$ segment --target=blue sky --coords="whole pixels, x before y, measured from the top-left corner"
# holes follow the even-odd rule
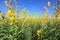
[[[50,14],[50,15],[54,13],[55,9],[54,11],[53,5],[54,7],[55,5],[57,1],[57,0],[17,0],[17,2],[19,6],[19,11],[21,12],[24,7],[26,8],[28,12],[32,13],[33,12],[37,13],[36,14],[41,12],[42,14],[44,11],[44,6],[46,6],[49,10],[48,14]],[[2,11],[4,13],[9,9],[6,7],[4,1],[6,0],[0,0],[0,11]],[[14,10],[16,9],[15,5],[14,0],[12,0],[12,2]],[[47,3],[49,2],[48,1],[52,2],[51,3],[51,5],[49,7]]]

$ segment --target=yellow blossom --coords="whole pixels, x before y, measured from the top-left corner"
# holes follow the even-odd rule
[[[60,17],[60,13],[55,16]]]
[[[15,16],[16,16],[16,12],[12,10],[12,14],[10,15]]]
[[[60,17],[60,14],[57,16]]]
[[[50,6],[50,2],[48,2],[48,6]]]
[[[39,37],[42,31],[41,29],[38,29],[36,33],[37,36]]]
[[[10,18],[10,22],[13,22],[15,18],[12,16]]]
[[[54,7],[57,11],[59,7],[58,6],[58,5],[54,6]]]
[[[7,12],[7,14],[11,14],[11,11],[10,8]]]
[[[42,23],[45,23],[49,21],[49,15],[48,14],[44,14],[42,21]]]
[[[40,28],[38,31],[37,29],[37,33],[41,33],[41,32]]]
[[[22,14],[24,18],[25,16],[26,18],[26,13],[25,12]]]

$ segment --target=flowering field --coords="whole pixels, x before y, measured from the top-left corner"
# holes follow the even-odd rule
[[[14,10],[11,3],[8,4],[8,3],[6,3],[6,6],[8,8],[8,11],[5,14],[2,14],[2,12],[0,11],[0,40],[59,40],[60,39],[60,14],[59,13],[60,11],[58,11],[56,14],[57,14],[51,17],[49,16],[49,14],[46,13],[44,14],[43,14],[43,16],[37,16],[37,17],[34,15],[34,13],[32,13],[32,15],[30,15],[29,13],[26,12],[26,8],[23,8],[22,12],[20,13],[20,15],[18,14],[18,10]],[[59,10],[57,5],[55,7],[56,10]],[[48,2],[48,6],[50,6],[50,2]],[[17,3],[16,0],[14,0],[15,3]],[[18,9],[18,5],[16,5],[17,7],[16,7]],[[46,9],[46,12],[48,12],[48,10]],[[7,2],[10,2],[7,0]],[[45,8],[45,7],[44,7]],[[19,16],[18,15],[19,15]]]

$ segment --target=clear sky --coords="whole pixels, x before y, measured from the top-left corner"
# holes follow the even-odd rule
[[[33,12],[37,13],[35,14],[42,12],[43,14],[44,10],[44,6],[46,6],[49,10],[48,14],[52,15],[50,14],[54,13],[54,9],[53,6],[55,6],[55,5],[57,1],[57,0],[17,0],[17,2],[19,6],[19,11],[21,12],[24,7],[26,8],[28,12],[32,13]],[[6,0],[0,0],[0,11],[2,11],[4,13],[9,9],[6,7],[4,1]],[[12,0],[13,8],[16,9],[15,5],[14,0]],[[49,2],[48,1],[52,2],[51,3],[51,5],[49,7],[47,3]]]

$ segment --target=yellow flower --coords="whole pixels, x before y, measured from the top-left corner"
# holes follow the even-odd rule
[[[45,23],[49,21],[50,19],[49,20],[49,15],[48,14],[44,14],[42,21],[42,23]]]
[[[44,24],[44,23],[43,19],[41,22]]]
[[[57,16],[55,17],[60,17],[60,13],[55,15]]]
[[[50,2],[48,2],[48,6],[50,6]]]
[[[26,17],[26,13],[24,11],[23,16],[24,17]]]
[[[43,24],[48,22],[49,20],[50,19],[46,19],[42,20],[42,22]]]
[[[35,34],[39,37],[41,35],[38,33]]]
[[[57,16],[60,17],[60,14]]]
[[[7,12],[7,14],[11,14],[11,11],[10,8]]]
[[[16,16],[16,12],[12,10],[12,14],[10,15],[15,16]]]
[[[42,31],[43,30],[38,29],[36,33],[37,36],[39,37]]]
[[[40,30],[36,30],[38,31],[36,32],[40,34],[42,30],[38,29]]]
[[[10,22],[13,22],[15,18],[12,16],[10,18]]]
[[[45,18],[44,22],[48,22],[49,20],[49,18]]]
[[[57,11],[59,7],[58,6],[58,5],[54,6],[54,7]]]

